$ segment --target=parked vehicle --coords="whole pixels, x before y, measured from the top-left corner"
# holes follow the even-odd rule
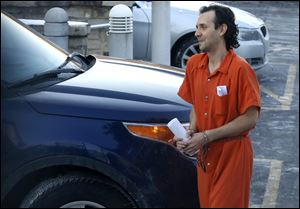
[[[50,208],[63,207],[71,208],[90,207],[113,207],[117,208],[134,207],[199,207],[197,190],[196,163],[166,142],[173,137],[166,125],[174,116],[184,123],[189,122],[189,112],[191,107],[177,96],[177,90],[183,79],[184,72],[178,69],[136,61],[129,61],[105,57],[83,56],[77,53],[69,54],[8,14],[1,12],[1,207],[46,207]]]
[[[194,35],[196,30],[196,22],[199,15],[199,8],[216,2],[202,1],[171,1],[171,9],[170,13],[171,17],[171,65],[183,68],[185,69],[188,58],[195,54],[200,52],[197,40]],[[236,16],[236,24],[238,25],[240,33],[239,38],[240,47],[236,49],[237,54],[245,58],[252,66],[256,71],[268,63],[267,56],[269,45],[269,35],[268,30],[265,24],[262,20],[247,12],[234,7],[230,7]],[[134,30],[133,39],[134,41],[133,52],[134,59],[151,60],[151,17],[152,3],[147,1],[136,1],[133,7]]]

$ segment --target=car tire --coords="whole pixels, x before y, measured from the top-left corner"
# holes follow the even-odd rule
[[[186,38],[177,45],[174,49],[172,55],[171,65],[174,66],[185,69],[186,67],[187,62],[190,57],[195,54],[200,53],[200,50],[199,50],[197,38],[193,36],[189,36]]]
[[[136,207],[135,204],[128,195],[121,188],[111,181],[97,178],[92,176],[87,176],[79,174],[80,175],[67,175],[48,179],[40,183],[32,189],[22,202],[20,206],[22,208],[59,208],[57,207],[74,208],[86,207],[99,208],[109,207],[118,208],[129,208]]]

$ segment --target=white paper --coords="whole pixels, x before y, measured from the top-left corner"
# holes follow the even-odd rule
[[[188,140],[187,136],[187,132],[185,128],[182,125],[177,118],[175,118],[171,120],[167,125],[173,134],[178,138],[184,140],[182,141],[186,141]]]
[[[224,96],[228,94],[227,89],[228,88],[224,85],[220,86],[217,86],[217,95],[220,96]]]

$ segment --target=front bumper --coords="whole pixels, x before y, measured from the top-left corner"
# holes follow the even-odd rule
[[[235,48],[236,53],[240,56],[245,58],[248,63],[252,66],[254,70],[257,70],[263,67],[268,63],[267,54],[267,48],[264,44],[263,42],[258,40],[259,41],[239,41],[240,45],[241,46],[236,49]]]

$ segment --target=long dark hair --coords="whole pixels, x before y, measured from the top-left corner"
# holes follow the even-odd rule
[[[214,19],[215,29],[217,29],[221,24],[226,24],[228,28],[224,36],[226,44],[226,49],[228,50],[232,48],[237,48],[241,45],[238,42],[237,37],[238,39],[239,30],[236,24],[235,23],[235,16],[231,9],[230,8],[214,4],[210,4],[212,5],[201,7],[199,11],[200,14],[210,11],[215,11],[215,21]]]

